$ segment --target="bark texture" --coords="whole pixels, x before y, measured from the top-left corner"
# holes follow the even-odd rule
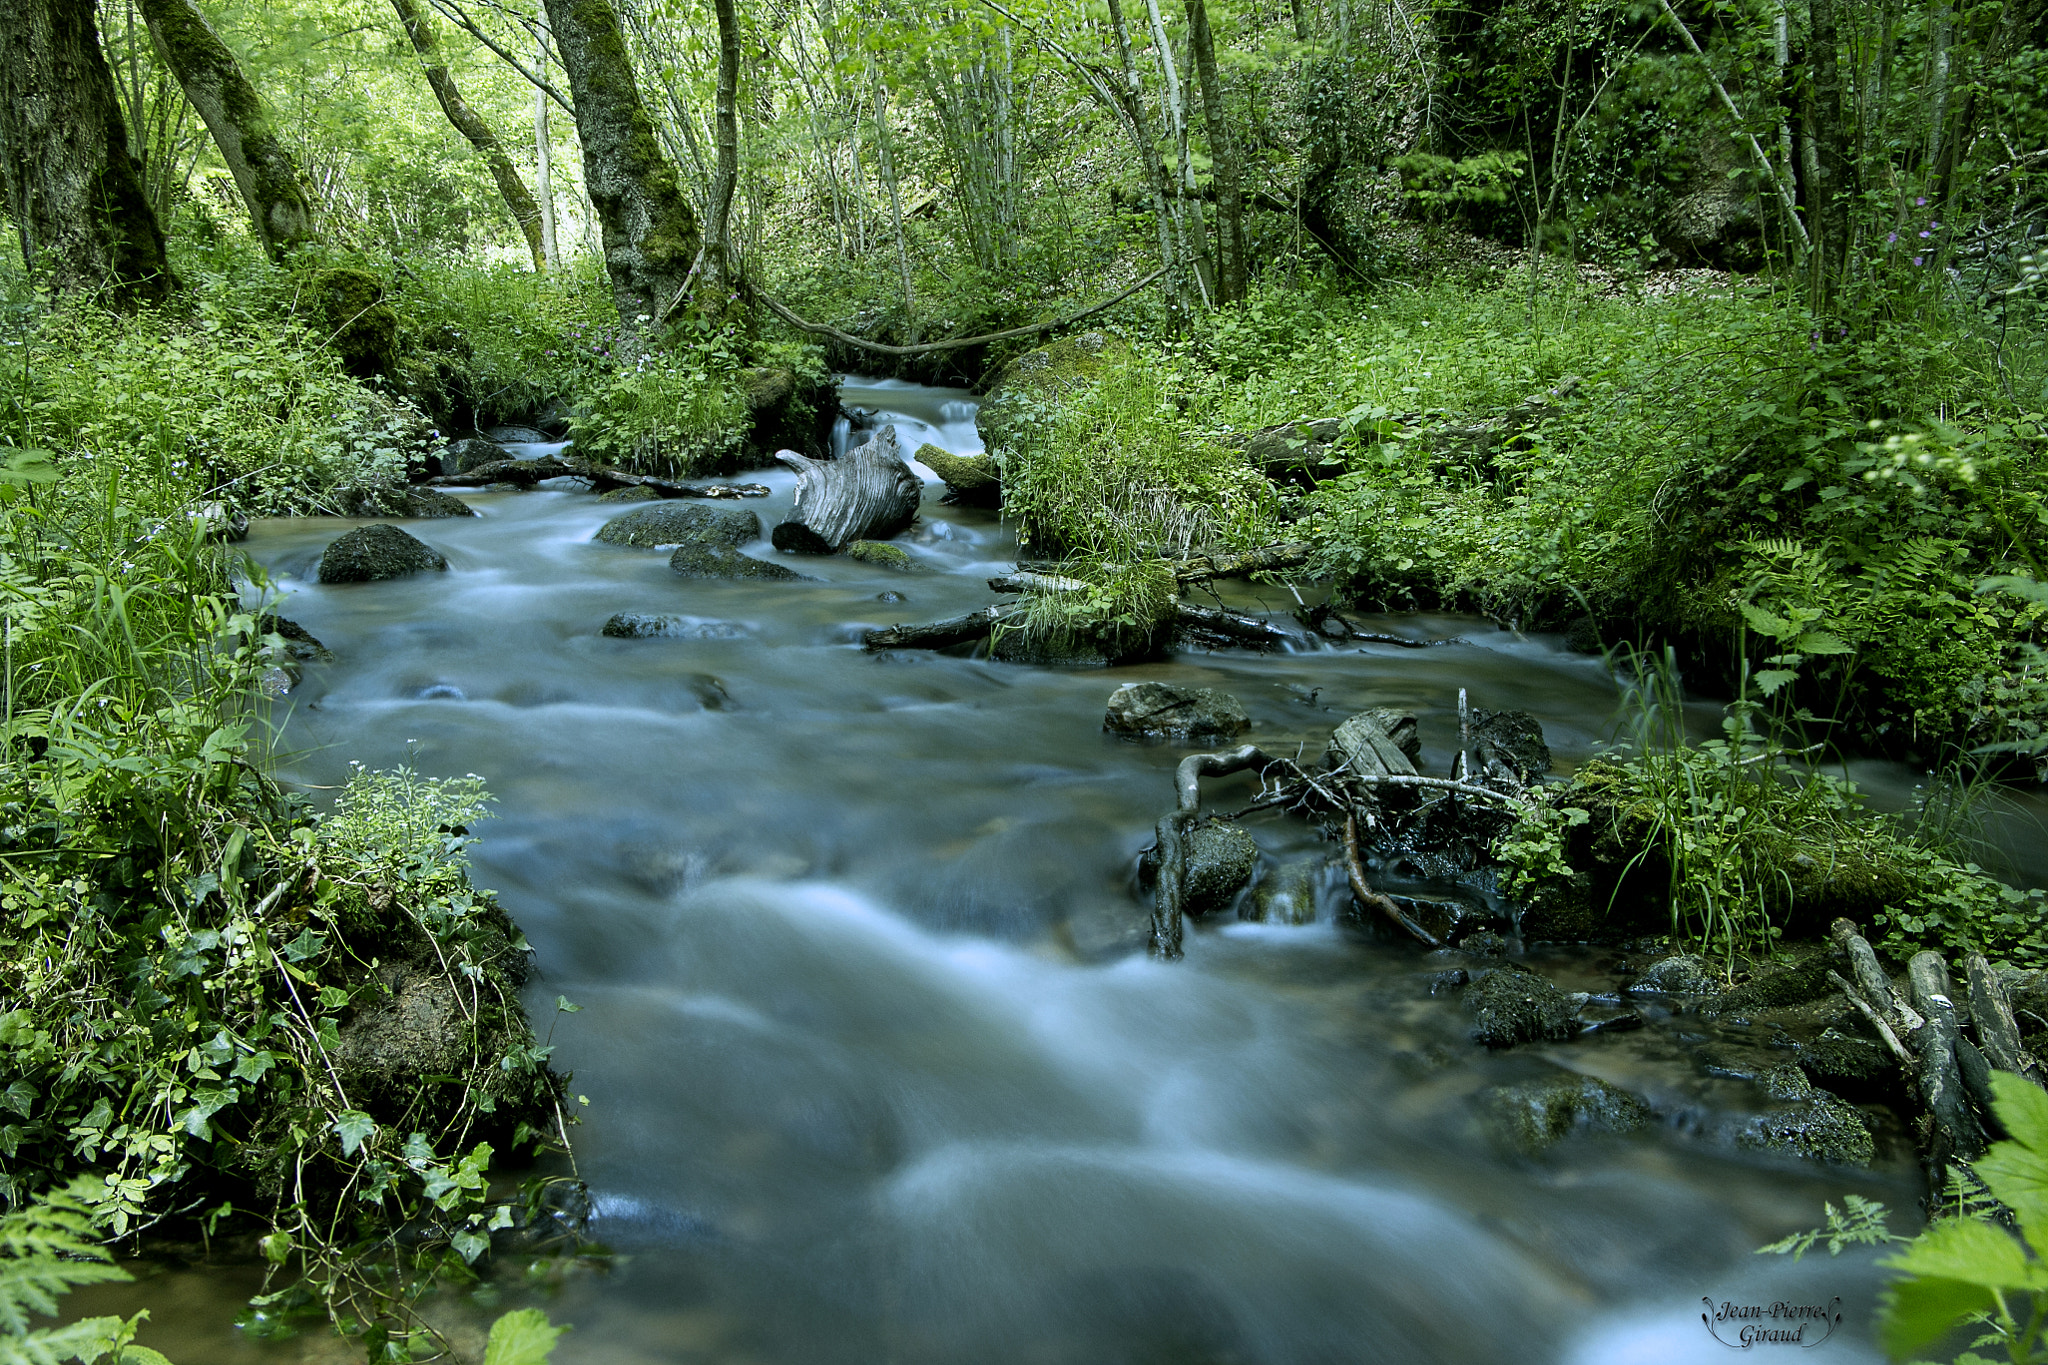
[[[884,427],[872,438],[836,461],[818,461],[783,450],[775,458],[797,471],[798,483],[790,518],[776,527],[771,538],[777,549],[806,553],[835,553],[857,539],[887,539],[908,527],[915,518],[924,485],[901,458],[894,427]]]
[[[391,0],[421,63],[427,81],[448,120],[485,159],[503,200],[527,242],[536,271],[546,270],[548,262],[542,234],[540,209],[496,135],[489,125],[464,101],[440,51],[436,28],[418,0]]]
[[[683,194],[675,171],[662,154],[653,123],[640,99],[618,17],[609,0],[546,0],[548,18],[562,64],[569,76],[588,192],[600,222],[606,265],[622,324],[631,329],[665,310],[688,286],[701,243],[697,218]]]
[[[137,0],[154,41],[191,105],[199,112],[241,192],[258,237],[273,259],[281,259],[291,248],[315,238],[313,212],[293,158],[274,131],[268,111],[234,57],[191,0]]]
[[[54,287],[65,293],[101,293],[115,303],[161,300],[172,285],[162,235],[129,152],[112,78],[101,51],[92,0],[8,0],[0,6],[0,152],[9,212],[19,231],[25,261],[32,269],[46,270]]]
[[[1192,47],[1210,143],[1219,220],[1219,304],[1240,301],[1246,296],[1247,274],[1239,160],[1223,100],[1223,92],[1205,0],[1187,0],[1186,6]]]

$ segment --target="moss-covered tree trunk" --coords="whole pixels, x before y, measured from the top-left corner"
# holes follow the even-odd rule
[[[421,63],[426,79],[448,120],[485,159],[503,200],[527,242],[537,272],[547,269],[547,256],[543,241],[540,209],[493,130],[464,100],[440,51],[437,30],[418,0],[391,0]]]
[[[8,211],[18,229],[25,260],[31,269],[46,271],[54,287],[66,293],[99,294],[112,303],[160,300],[172,285],[163,238],[130,155],[111,74],[105,62],[95,24],[93,0],[0,0],[0,149]]]
[[[158,48],[186,96],[206,124],[247,205],[257,236],[274,259],[281,259],[290,248],[314,238],[313,213],[290,152],[276,134],[268,111],[233,55],[190,0],[139,0],[139,7]]]
[[[610,0],[545,0],[561,63],[569,76],[588,194],[599,218],[607,269],[623,326],[635,330],[669,307],[687,287],[701,244],[696,216],[681,190],[676,173],[661,152],[653,124],[640,99],[620,25]]]

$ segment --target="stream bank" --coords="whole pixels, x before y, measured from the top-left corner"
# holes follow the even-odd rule
[[[1770,1028],[1702,1018],[1677,997],[1628,996],[1643,1026],[1495,1052],[1473,1045],[1469,1010],[1436,979],[1461,967],[1347,919],[1342,882],[1324,872],[1294,885],[1312,909],[1304,924],[1222,921],[1193,933],[1177,966],[1144,959],[1145,908],[1131,881],[1185,747],[1129,743],[1102,731],[1108,696],[1125,681],[1212,687],[1238,697],[1260,745],[1318,750],[1343,718],[1378,705],[1417,713],[1424,770],[1444,772],[1457,745],[1456,696],[1537,715],[1561,770],[1584,763],[1605,733],[1617,694],[1598,660],[1467,617],[1363,617],[1372,632],[1464,640],[1422,651],[1370,643],[1269,654],[1185,651],[1159,663],[1087,671],[1020,667],[946,655],[866,655],[861,630],[978,606],[1017,548],[993,512],[942,505],[929,478],[920,523],[898,541],[917,572],[841,557],[796,560],[810,582],[682,579],[662,552],[594,540],[625,509],[568,486],[460,495],[479,515],[410,525],[451,567],[382,584],[319,585],[313,570],[345,521],[258,522],[249,547],[292,595],[283,610],[335,653],[293,692],[286,772],[312,785],[337,781],[346,759],[485,777],[500,804],[473,851],[477,870],[537,950],[527,1007],[544,1019],[559,994],[579,1004],[545,1039],[586,1098],[576,1160],[593,1198],[592,1234],[630,1255],[608,1276],[571,1276],[545,1303],[592,1359],[1013,1360],[1610,1360],[1627,1348],[1674,1360],[1719,1358],[1698,1321],[1698,1297],[1843,1297],[1850,1342],[1860,1341],[1878,1274],[1865,1259],[1759,1262],[1754,1247],[1814,1222],[1820,1202],[1852,1191],[1910,1207],[1920,1186],[1909,1139],[1879,1122],[1869,1169],[1826,1168],[1737,1140],[1791,1101],[1699,1056],[1703,1041],[1743,1045],[1742,1066],[1769,1059]],[[220,1332],[246,1285],[168,1267],[126,1301],[153,1308],[173,1359],[299,1359],[315,1343],[261,1343]],[[971,394],[849,384],[848,402],[892,411],[903,446],[976,450]],[[1532,948],[1520,960],[1565,991],[1611,995],[1655,950]],[[1251,825],[1266,883],[1329,852],[1307,827],[1275,819]],[[605,634],[619,613],[669,616],[689,628],[651,639]],[[795,481],[771,470],[768,497],[739,504],[779,520]],[[1286,610],[1284,593],[1235,584],[1233,605]],[[1243,804],[1256,790],[1246,774],[1212,783],[1218,803]],[[1623,1113],[1601,1086],[1638,1097],[1640,1123],[1590,1120]],[[1504,1106],[1544,1142],[1518,1143]]]

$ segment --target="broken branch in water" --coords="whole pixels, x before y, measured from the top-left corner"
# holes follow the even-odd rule
[[[1393,900],[1371,888],[1366,881],[1359,850],[1356,813],[1346,812],[1343,847],[1347,877],[1353,897],[1365,908],[1378,911],[1424,945],[1431,948],[1442,947],[1442,942],[1405,914]]]

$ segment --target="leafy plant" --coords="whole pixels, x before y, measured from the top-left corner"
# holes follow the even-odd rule
[[[112,1255],[92,1237],[91,1178],[81,1176],[65,1188],[55,1189],[0,1216],[0,1365],[53,1365],[70,1360],[85,1365],[170,1365],[161,1353],[133,1343],[137,1328],[148,1315],[146,1310],[126,1319],[113,1316],[83,1318],[57,1328],[33,1328],[32,1315],[56,1315],[60,1297],[79,1286],[132,1280],[130,1273],[112,1263]]]

